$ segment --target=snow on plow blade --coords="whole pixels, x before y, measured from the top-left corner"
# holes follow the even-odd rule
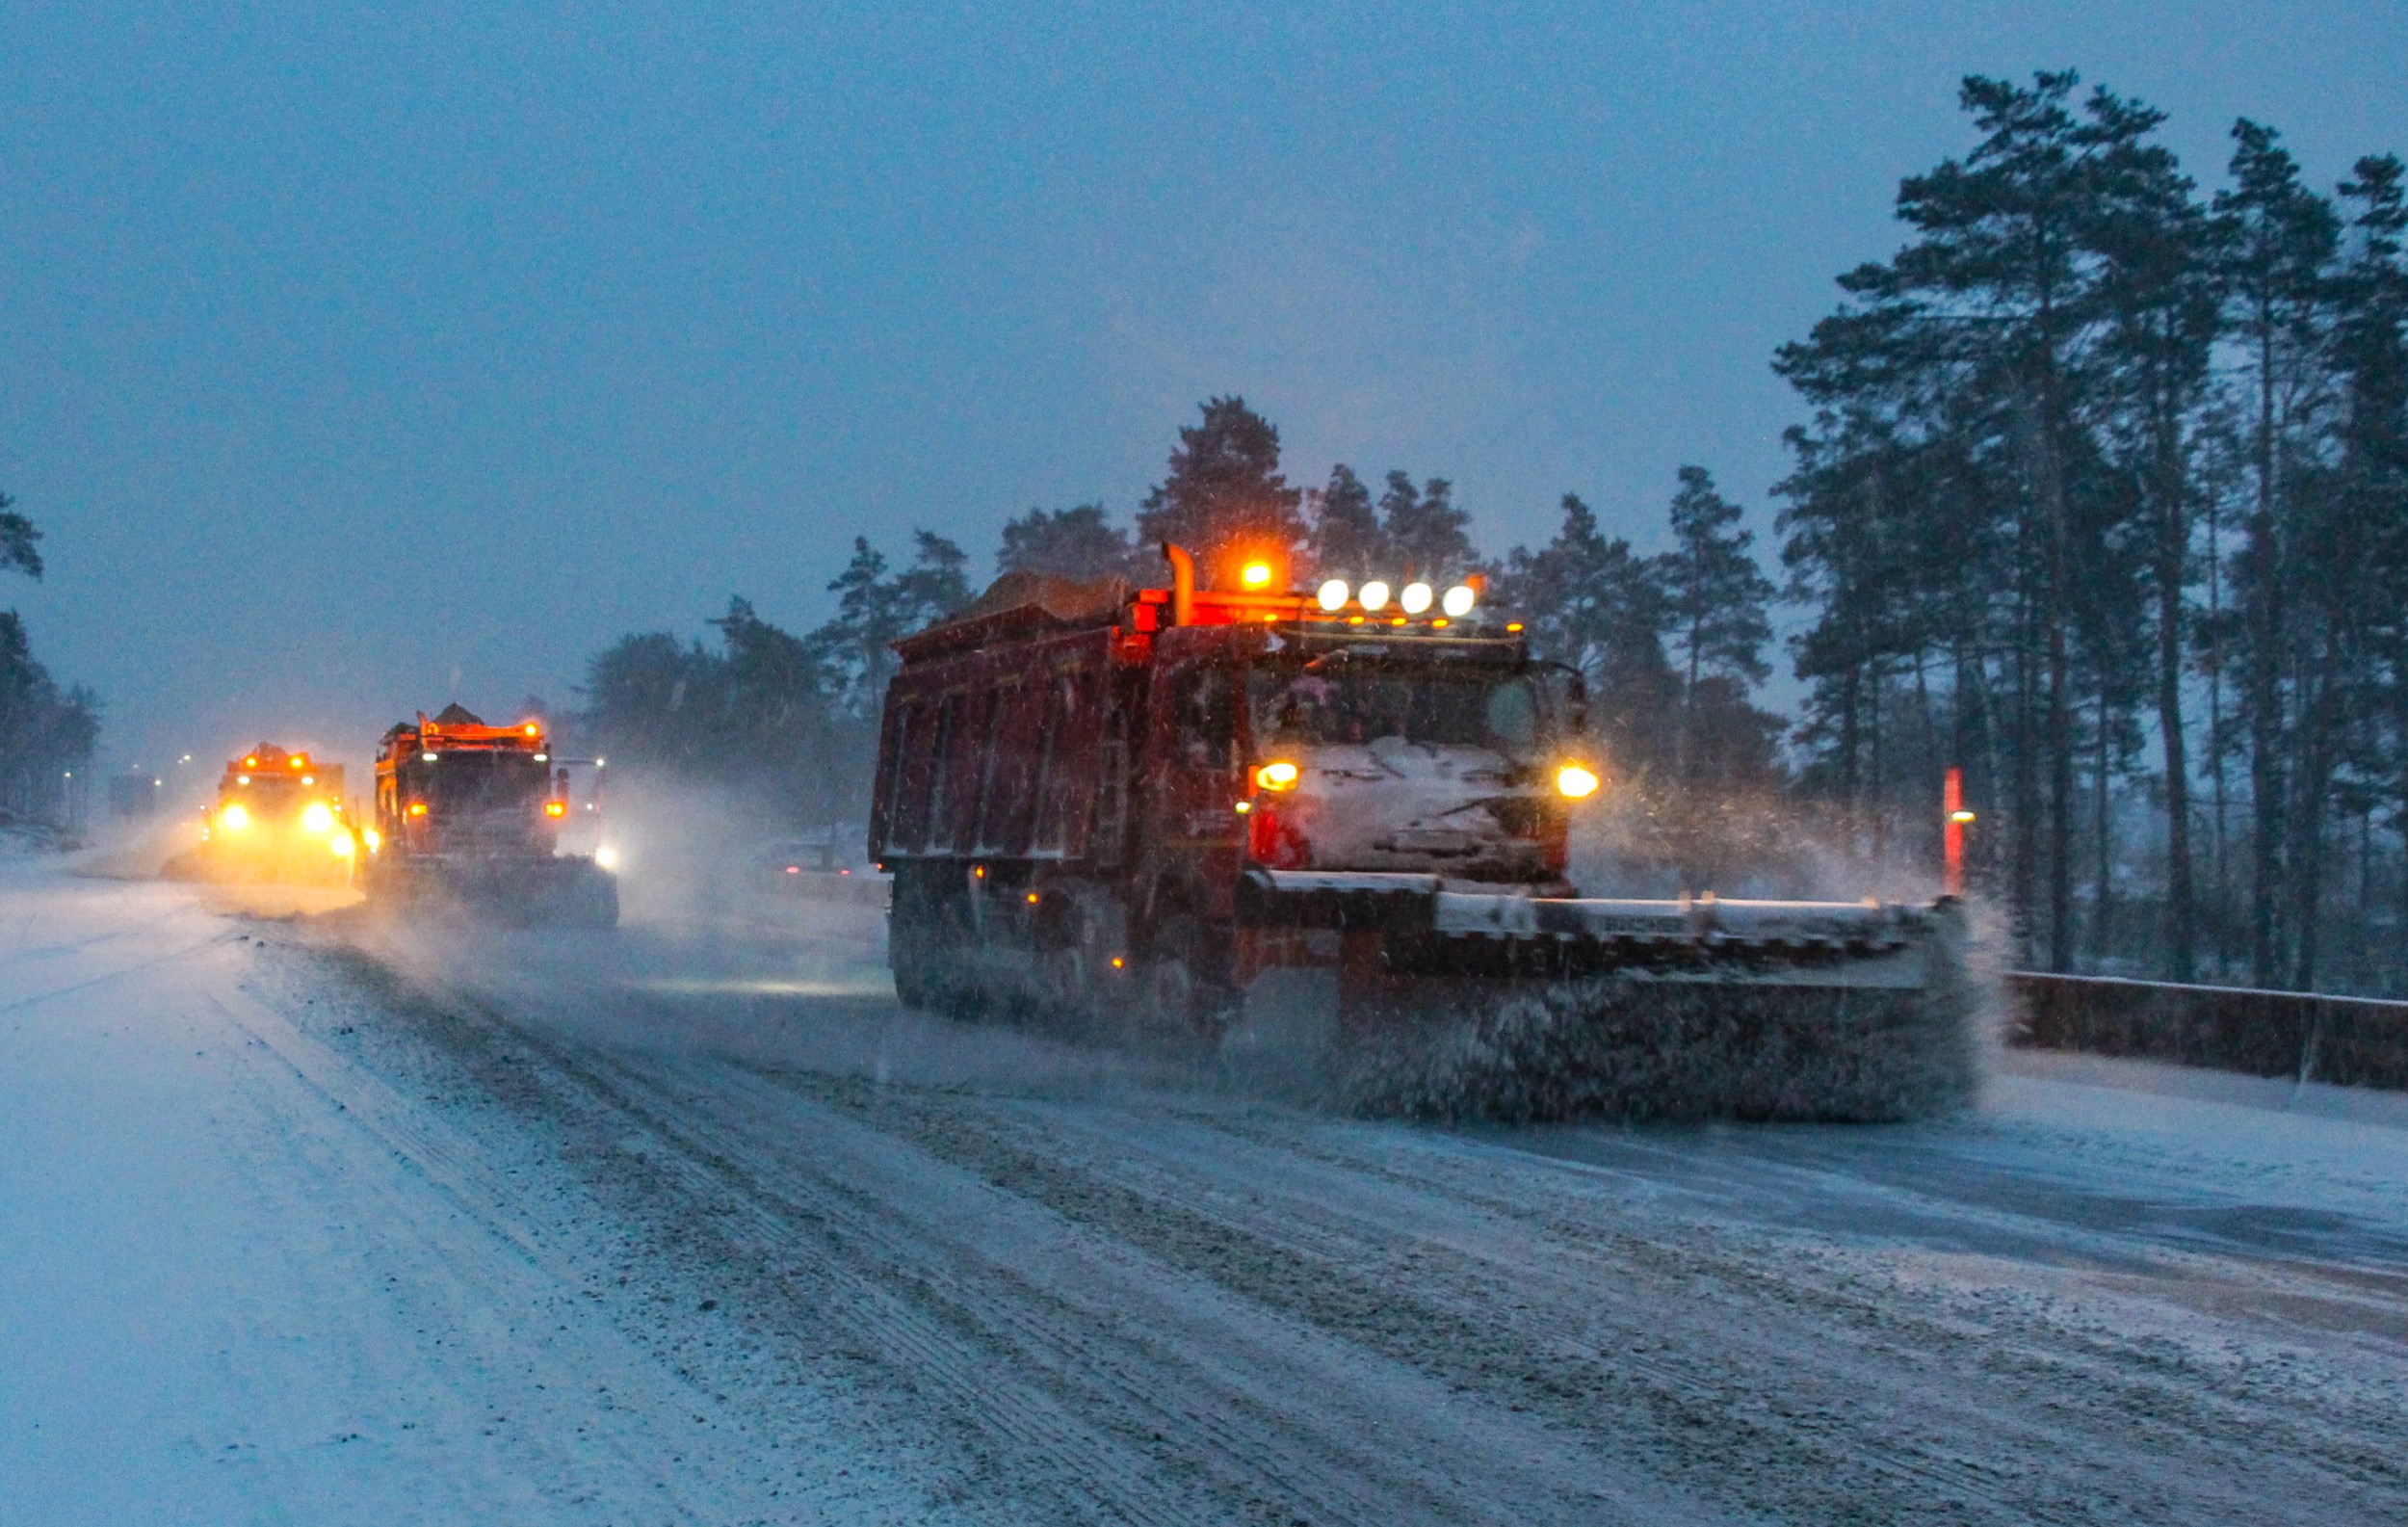
[[[619,915],[616,880],[587,857],[566,856],[539,858],[495,858],[426,856],[413,862],[380,863],[371,873],[366,883],[371,902],[517,927],[615,928]]]
[[[1340,935],[1341,1043],[1332,1066],[1339,1100],[1356,1112],[1527,1120],[1584,1118],[1895,1120],[1946,1112],[1969,1100],[1976,1076],[1958,908],[1878,904],[1576,899],[1447,891],[1435,877],[1255,872],[1241,901],[1241,920],[1257,927],[1333,930]]]

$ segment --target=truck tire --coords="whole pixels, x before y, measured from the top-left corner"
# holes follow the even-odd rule
[[[888,961],[899,1000],[907,1008],[928,1013],[943,1008],[945,992],[938,973],[944,961],[946,921],[938,905],[938,895],[924,865],[900,865],[890,891]]]
[[[1217,1040],[1233,1018],[1238,1007],[1237,994],[1219,979],[1225,962],[1217,957],[1206,923],[1191,914],[1179,913],[1165,920],[1156,931],[1144,976],[1140,1004],[1148,1027],[1168,1038],[1181,1040]]]

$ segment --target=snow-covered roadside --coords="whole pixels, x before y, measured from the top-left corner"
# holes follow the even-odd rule
[[[929,1520],[929,1503],[892,1451],[872,1448],[824,1409],[842,1402],[792,1388],[772,1430],[629,1340],[572,1279],[577,1247],[529,1245],[523,1228],[495,1214],[474,1152],[444,1139],[442,1121],[320,1051],[241,989],[256,953],[246,926],[200,912],[185,888],[73,879],[54,864],[0,865],[0,1523]]]
[[[0,869],[0,1523],[118,1520],[1566,1523],[1771,1520],[2322,1523],[2408,1517],[2408,1213],[2394,1099],[2232,1093],[2225,1078],[2008,1057],[1977,1113],[1909,1128],[1443,1129],[1332,1119],[1232,1093],[1180,1064],[901,1013],[878,977],[874,917],[799,907],[722,928],[634,924],[613,935],[384,925],[357,915],[244,924],[196,888],[100,882]]]

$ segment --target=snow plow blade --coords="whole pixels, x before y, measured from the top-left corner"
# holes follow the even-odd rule
[[[1336,942],[1341,1039],[1329,1067],[1337,1102],[1356,1113],[1525,1121],[1592,1118],[1893,1121],[1949,1112],[1969,1101],[1977,1076],[1960,914],[1955,905],[1576,899],[1448,890],[1437,877],[1257,871],[1243,884],[1238,914],[1262,965],[1309,961],[1279,957]]]
[[[466,856],[407,863],[379,863],[366,878],[366,888],[372,904],[476,919],[506,927],[616,928],[619,912],[615,879],[588,857],[563,856],[542,859],[485,859]]]

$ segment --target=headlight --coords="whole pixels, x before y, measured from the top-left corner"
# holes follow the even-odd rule
[[[381,840],[381,834],[376,829],[372,828],[362,830],[361,839],[372,854],[376,852],[380,848]]]
[[[1556,786],[1558,792],[1567,799],[1584,799],[1598,791],[1601,781],[1597,774],[1580,764],[1566,763],[1559,768],[1556,777]]]
[[[1376,613],[1387,604],[1392,590],[1385,582],[1375,580],[1363,584],[1358,593],[1358,599],[1365,611]]]
[[[1468,616],[1476,606],[1478,596],[1476,592],[1470,585],[1458,585],[1447,591],[1442,601],[1442,608],[1450,619],[1461,619]]]
[[[334,824],[333,812],[326,803],[313,802],[305,807],[301,817],[302,829],[311,833],[324,833],[329,831]]]
[[[234,803],[222,808],[218,818],[218,825],[227,831],[240,831],[249,825],[249,815],[246,807],[239,803]]]
[[[594,861],[597,866],[605,870],[615,871],[619,861],[619,856],[615,848],[606,845],[597,848],[594,855]]]
[[[1259,787],[1267,791],[1283,792],[1295,788],[1300,777],[1299,766],[1288,760],[1274,760],[1258,767],[1253,777]]]
[[[328,843],[329,849],[333,856],[339,858],[351,858],[355,852],[353,839],[349,833],[338,832],[330,835]]]
[[[1317,598],[1319,605],[1323,611],[1332,613],[1342,610],[1348,601],[1351,592],[1348,584],[1343,579],[1332,579],[1324,582],[1319,589]]]
[[[1409,615],[1419,615],[1430,608],[1434,598],[1434,592],[1427,583],[1414,582],[1406,586],[1400,594],[1400,606]]]

